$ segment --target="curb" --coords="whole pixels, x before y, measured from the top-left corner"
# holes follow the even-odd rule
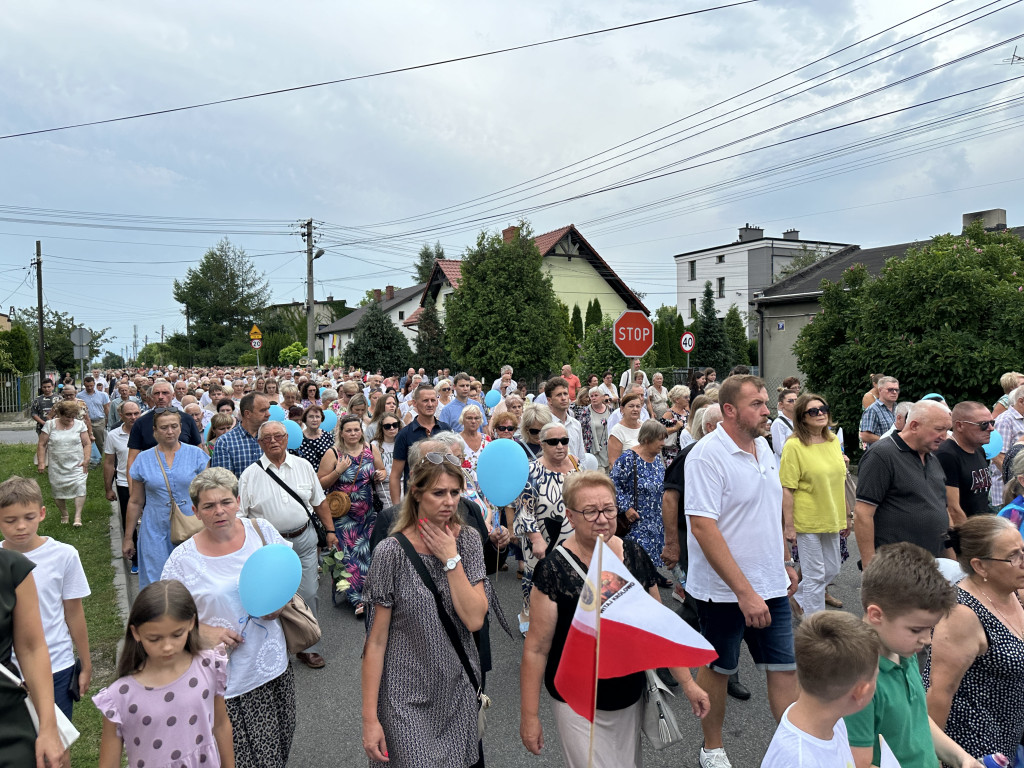
[[[0,431],[15,431],[34,430],[36,422],[32,420],[4,420],[0,422]]]
[[[118,609],[124,625],[127,626],[131,600],[137,592],[137,581],[131,578],[126,561],[121,552],[121,532],[120,509],[117,501],[112,501],[111,506],[111,514],[109,522],[109,533],[111,544],[111,552],[114,575],[113,581],[116,592]],[[118,659],[122,650],[124,639],[118,641],[117,652]]]

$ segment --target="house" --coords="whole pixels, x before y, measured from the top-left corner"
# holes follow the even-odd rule
[[[12,327],[11,317],[13,317],[14,310],[12,306],[10,315],[0,313],[0,332],[5,331],[10,331]]]
[[[346,307],[346,300],[335,300],[333,296],[327,296],[325,301],[314,301],[314,327],[319,328],[332,322],[340,316],[352,312],[352,308]],[[267,306],[267,311],[272,314],[290,315],[305,318],[306,314],[306,303],[301,300]]]
[[[863,264],[871,276],[879,276],[888,258],[903,259],[910,248],[922,245],[924,241],[917,241],[864,249],[856,245],[846,246],[823,259],[790,275],[755,293],[751,301],[751,317],[757,326],[760,373],[770,386],[786,377],[799,373],[797,361],[792,349],[799,333],[819,311],[819,299],[822,294],[821,284],[823,280],[837,282],[844,271],[857,264]],[[963,227],[975,220],[981,220],[987,229],[1006,229],[1006,212],[1002,208],[993,210],[964,214],[962,220]],[[1017,235],[1024,237],[1024,227],[1010,229]]]
[[[706,284],[710,280],[714,292],[716,313],[722,317],[734,303],[744,313],[755,293],[772,284],[780,272],[796,257],[810,252],[827,255],[844,248],[845,244],[801,239],[798,231],[794,229],[784,232],[782,238],[765,237],[763,229],[747,224],[739,230],[739,239],[733,243],[682,253],[675,255],[677,287],[677,310],[688,322],[697,316]],[[752,318],[748,323],[748,337],[752,337],[757,330]]]
[[[416,335],[415,330],[405,325],[405,321],[419,306],[426,283],[421,283],[408,288],[400,289],[389,285],[383,291],[374,289],[374,298],[384,312],[403,333],[412,345]],[[336,321],[319,329],[317,333],[317,346],[324,360],[338,355],[353,338],[356,326],[369,307],[364,305]]]
[[[639,310],[649,315],[649,311],[639,298],[619,277],[579,232],[574,225],[570,224],[559,229],[536,236],[533,240],[542,257],[542,268],[551,278],[555,295],[571,310],[578,304],[581,314],[585,313],[587,303],[597,297],[605,317],[616,318],[625,309]],[[420,308],[404,322],[410,330],[417,325],[422,306],[428,297],[434,298],[439,314],[443,319],[446,297],[458,289],[461,276],[461,261],[444,259],[436,261],[420,302]],[[502,231],[503,241],[508,242],[518,235],[518,227],[509,227]]]

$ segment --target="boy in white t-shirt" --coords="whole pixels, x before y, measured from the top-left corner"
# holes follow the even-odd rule
[[[13,476],[0,484],[0,533],[3,537],[1,547],[20,553],[36,564],[33,571],[41,617],[53,672],[55,703],[71,720],[73,702],[85,694],[93,675],[82,599],[91,593],[77,550],[70,545],[39,535],[38,528],[45,515],[40,488],[36,480]],[[81,663],[76,690],[72,691],[76,670],[75,650],[79,655]]]
[[[795,634],[794,645],[800,693],[796,701],[785,711],[761,764],[761,768],[854,768],[855,764],[848,741],[844,717],[862,710],[872,699],[875,689],[881,645],[875,630],[848,613],[820,612],[806,618]]]

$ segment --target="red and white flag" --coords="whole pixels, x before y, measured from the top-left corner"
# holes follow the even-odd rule
[[[590,566],[568,634],[554,680],[555,687],[568,705],[578,714],[593,722],[597,678],[607,679],[661,667],[693,667],[705,665],[718,657],[713,647],[674,612],[652,597],[634,578],[608,545],[599,538]]]

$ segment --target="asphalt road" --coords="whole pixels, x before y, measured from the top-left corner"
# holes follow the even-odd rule
[[[36,444],[38,441],[38,437],[34,429],[30,429],[24,430],[18,429],[16,430],[0,430],[0,444]]]
[[[289,766],[301,767],[326,764],[349,766],[367,764],[361,744],[360,721],[360,657],[364,636],[363,625],[348,608],[334,608],[331,604],[327,579],[321,579],[320,621],[324,632],[326,668],[313,671],[296,662],[298,725]],[[519,738],[519,670],[522,647],[521,637],[509,638],[492,620],[490,629],[495,668],[487,676],[487,690],[494,703],[489,713],[485,750],[486,763],[493,768],[563,765],[546,692],[542,694],[541,716],[545,739],[545,750],[539,757],[528,753]],[[732,764],[738,768],[758,767],[776,726],[767,706],[764,674],[755,670],[746,651],[742,652],[741,680],[751,689],[752,697],[747,703],[729,699],[726,720],[725,742]],[[649,768],[697,766],[697,751],[702,742],[698,721],[690,713],[685,698],[681,697],[672,704],[686,741],[659,753],[644,745],[644,765]],[[856,567],[856,548],[851,539],[851,555],[831,592],[859,615],[859,573]],[[513,622],[521,604],[520,583],[515,577],[513,568],[492,577],[506,616]],[[668,590],[662,590],[668,605],[679,605],[668,599]]]

